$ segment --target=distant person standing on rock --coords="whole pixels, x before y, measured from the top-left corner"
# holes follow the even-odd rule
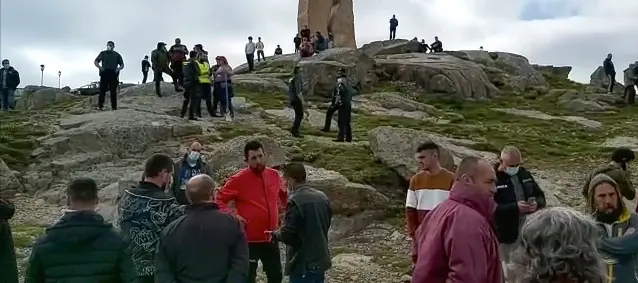
[[[338,142],[352,142],[351,118],[352,116],[352,98],[354,94],[354,90],[348,85],[346,77],[342,77],[337,79],[337,85],[335,89],[336,95],[335,93],[336,102],[335,106],[338,112],[338,121],[337,119],[339,129],[337,137],[338,138],[333,141]]]
[[[638,82],[638,75],[635,70],[638,70],[638,66],[634,63],[631,63],[628,67],[624,72],[624,82],[625,86],[624,93],[624,98],[628,104],[633,105],[635,102],[636,91],[635,87]]]
[[[198,76],[199,93],[204,101],[206,105],[207,112],[208,112],[210,117],[215,117],[212,102],[212,87],[210,75],[211,70],[207,55],[206,56],[203,52],[198,59],[197,63],[199,71],[198,70],[199,78]],[[196,107],[199,111],[196,115],[200,118],[202,117],[201,112],[201,107]]]
[[[258,62],[259,62],[263,59],[265,62],[266,58],[265,60],[264,48],[265,48],[264,44],[261,39],[261,37],[258,37],[258,40],[256,44],[255,44],[256,46]]]
[[[168,54],[170,59],[170,66],[174,74],[174,78],[172,78],[178,82],[174,82],[176,91],[180,92],[184,90],[180,87],[184,87],[183,61],[184,62],[189,53],[187,47],[181,43],[181,38],[175,38],[175,44],[168,50]]]
[[[104,103],[107,89],[110,93],[111,107],[112,110],[117,110],[117,91],[119,84],[119,77],[120,71],[124,68],[124,64],[122,56],[118,52],[114,51],[114,41],[107,41],[107,50],[101,51],[94,61],[94,65],[99,69],[100,81],[100,90],[98,100],[98,109],[103,110]]]
[[[300,129],[304,116],[305,110],[305,101],[303,97],[302,90],[302,80],[299,72],[300,68],[299,66],[295,66],[293,70],[293,76],[289,82],[289,105],[294,111],[294,121],[292,127],[290,131],[293,136],[299,138],[303,137],[300,133]]]
[[[221,116],[230,118],[231,121],[235,116],[235,110],[232,102],[234,95],[234,91],[232,83],[232,78],[234,75],[232,68],[228,63],[226,57],[222,56],[216,56],[216,67],[212,76],[214,83],[214,92],[213,96],[221,103]],[[213,103],[213,110],[216,111],[216,105]]]
[[[294,42],[295,51],[293,52],[298,53],[300,50],[300,46],[302,41],[300,36],[298,35],[300,34],[296,34],[296,35],[293,39],[293,44]]]
[[[2,62],[2,67],[0,70],[0,110],[5,110],[14,109],[15,99],[15,92],[17,88],[20,83],[20,76],[17,70],[11,66],[8,59],[4,59]]]
[[[256,45],[253,41],[253,40],[252,36],[248,36],[248,41],[245,46],[245,51],[247,63],[249,68],[249,72],[253,72],[254,70],[254,56],[257,49],[256,50]]]
[[[395,15],[393,15],[389,22],[390,26],[390,38],[388,39],[392,40],[396,39],[396,30],[399,24],[398,20]]]
[[[338,100],[337,93],[337,92],[333,90],[331,97],[331,103],[326,112],[325,119],[324,127],[320,131],[326,132],[330,132],[330,131],[332,124],[334,113],[338,110],[337,105]],[[346,72],[344,68],[339,68],[337,71],[337,81],[341,78],[347,78]]]
[[[94,180],[87,178],[73,180],[67,190],[68,208],[60,220],[46,230],[46,234],[37,240],[30,256],[25,279],[25,283],[60,282],[137,282],[132,262],[124,241],[108,222],[94,210],[98,204],[98,186]]]
[[[612,55],[613,54],[609,53],[606,58],[603,62],[603,70],[609,81],[608,93],[611,94],[613,93],[614,86],[616,82],[615,75],[616,77],[616,72],[614,64],[612,61]]]
[[[148,76],[149,69],[151,68],[151,65],[149,61],[149,57],[147,54],[141,62],[141,65],[143,77],[142,84],[145,84],[147,80]]]
[[[0,274],[2,278],[2,282],[11,283],[19,283],[18,273],[16,257],[14,243],[9,221],[14,215],[15,211],[15,207],[13,203],[7,199],[0,196]]]
[[[189,113],[188,120],[196,120],[195,114],[201,112],[201,111],[197,109],[201,106],[198,87],[199,67],[196,59],[197,55],[197,51],[191,51],[189,55],[189,60],[185,61],[183,69],[184,73],[184,85],[185,89],[183,94],[184,98],[181,111],[181,116],[183,119],[186,114],[187,108]]]
[[[162,97],[161,91],[160,84],[163,80],[163,72],[170,76],[174,77],[173,73],[169,67],[169,58],[168,53],[166,49],[166,44],[163,42],[158,42],[156,49],[152,51],[151,55],[151,59],[152,67],[154,74],[155,92],[158,97]],[[177,82],[173,77],[173,83],[175,84],[175,88],[177,88]]]

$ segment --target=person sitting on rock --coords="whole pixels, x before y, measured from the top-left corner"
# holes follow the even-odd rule
[[[202,158],[202,145],[198,142],[193,142],[190,146],[187,153],[185,153],[180,161],[176,163],[173,183],[171,189],[173,195],[178,203],[184,205],[188,205],[189,202],[186,196],[186,184],[192,177],[200,174],[204,174],[212,177],[213,173],[212,168]]]
[[[527,216],[546,206],[546,202],[545,195],[528,170],[521,166],[523,161],[520,150],[512,146],[507,146],[500,152],[500,161],[494,166],[496,174],[496,186],[497,190],[494,196],[494,200],[497,205],[494,217],[495,230],[500,243],[501,253],[501,258],[505,263],[509,263],[511,254],[515,247],[515,243],[519,236],[519,231]]]
[[[625,86],[624,93],[624,98],[628,104],[633,105],[635,101],[636,92],[635,87],[638,81],[637,73],[635,73],[636,67],[637,67],[635,63],[632,63],[624,72],[624,82]]]
[[[81,178],[72,181],[67,190],[67,199],[68,207],[60,220],[46,230],[46,234],[38,239],[33,249],[28,263],[25,282],[33,283],[46,282],[136,282],[136,277],[130,255],[126,249],[126,243],[106,220],[94,210],[98,204],[98,187],[95,181],[89,178]],[[2,272],[3,282],[9,282],[4,280],[6,274]]]
[[[300,57],[303,58],[311,57],[314,53],[314,50],[312,45],[307,38],[302,38],[302,40],[300,48]]]
[[[425,42],[425,39],[422,39],[420,46],[419,52],[423,53],[427,53],[430,49],[429,45]]]
[[[433,52],[443,52],[443,45],[441,41],[439,40],[438,36],[435,36],[434,41],[431,45],[430,43],[430,50]]]
[[[611,162],[592,171],[587,180],[584,184],[581,192],[586,199],[588,196],[589,186],[592,178],[599,174],[605,174],[612,178],[618,185],[621,195],[622,196],[629,200],[634,200],[636,192],[634,187],[627,172],[628,168],[628,164],[635,160],[635,154],[630,148],[618,148],[613,151],[611,158]]]
[[[162,97],[160,86],[160,84],[163,80],[163,73],[165,73],[173,78],[174,77],[173,73],[169,67],[169,59],[168,52],[166,48],[166,44],[163,42],[158,42],[156,49],[152,51],[151,56],[151,60],[152,68],[154,72],[154,76],[155,92],[158,97]],[[177,80],[173,79],[174,84],[176,89],[178,89]]]
[[[315,51],[315,53],[318,53],[323,51],[327,49],[327,43],[325,38],[321,33],[317,31],[315,35],[314,45]]]
[[[283,53],[283,51],[281,47],[279,46],[281,45],[277,45],[277,46],[274,52],[274,55],[282,55]]]
[[[301,37],[302,39],[304,38],[308,41],[310,41],[311,33],[311,32],[307,25],[304,25],[304,27],[300,32]]]

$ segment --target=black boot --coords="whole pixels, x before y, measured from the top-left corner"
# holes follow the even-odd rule
[[[155,83],[155,90],[156,96],[161,97],[162,97],[160,90],[160,83],[161,82],[157,81]]]

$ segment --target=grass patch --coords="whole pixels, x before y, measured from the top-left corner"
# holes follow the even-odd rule
[[[16,249],[25,248],[31,248],[35,241],[39,236],[43,235],[46,228],[46,226],[38,225],[17,224],[12,226],[12,233],[13,237],[14,245]]]
[[[224,140],[229,140],[236,137],[241,136],[248,136],[256,134],[267,134],[270,132],[265,129],[245,124],[236,123],[234,124],[220,124],[215,126],[215,130],[219,131],[219,136]]]
[[[292,156],[292,161],[303,162],[314,167],[323,168],[336,171],[340,173],[353,182],[378,186],[397,186],[397,174],[375,158],[367,146],[358,144],[347,144],[313,141],[305,139],[296,143],[300,150]]]
[[[11,169],[18,170],[25,168],[29,163],[31,159],[31,153],[38,145],[37,139],[42,136],[48,134],[43,127],[32,122],[28,113],[18,112],[0,112],[0,145],[0,156]]]
[[[282,93],[258,93],[249,91],[241,90],[237,90],[236,95],[237,96],[245,97],[248,101],[259,104],[257,105],[264,109],[281,109],[286,106],[287,100],[286,94]]]

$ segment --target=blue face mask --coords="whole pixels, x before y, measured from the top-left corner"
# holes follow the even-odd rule
[[[512,176],[516,175],[519,171],[519,167],[518,166],[516,167],[506,167],[504,171],[507,174],[511,176]]]
[[[200,158],[201,154],[198,152],[192,151],[188,154],[187,159],[187,163],[188,161],[189,165],[194,166]]]

